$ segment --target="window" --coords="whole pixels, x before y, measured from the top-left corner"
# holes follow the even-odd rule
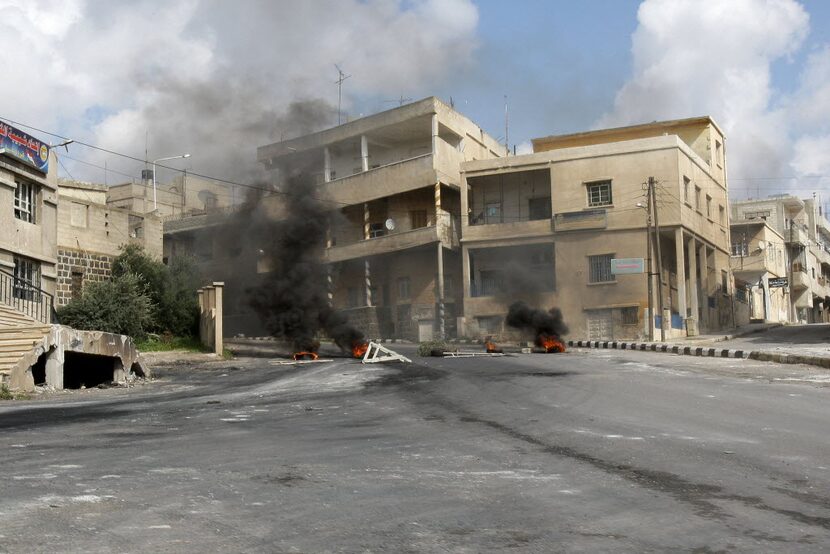
[[[621,319],[623,325],[639,325],[639,309],[636,305],[631,307],[626,307],[621,309]]]
[[[455,293],[454,283],[454,279],[452,275],[445,275],[444,280],[444,293],[446,297],[454,297]]]
[[[708,195],[706,195],[706,216],[711,219],[712,215],[711,210],[712,197]]]
[[[30,183],[18,181],[16,183],[17,187],[15,192],[14,211],[16,218],[30,223],[35,223],[36,219],[35,207],[37,196],[37,185]]]
[[[15,298],[39,301],[38,289],[40,288],[40,265],[37,261],[26,258],[14,256],[14,275],[15,279],[13,289],[13,294]]]
[[[375,238],[383,236],[386,234],[386,231],[384,223],[370,223],[369,232],[369,238]]]
[[[761,219],[765,220],[771,216],[771,210],[761,210],[763,211],[745,212],[743,217],[748,220]],[[786,220],[789,222],[792,220]]]
[[[611,259],[613,258],[613,254],[589,256],[589,283],[598,283],[615,281],[615,276],[611,272]]]
[[[349,287],[347,291],[347,303],[348,307],[353,308],[358,306],[358,289],[355,287]]]
[[[501,203],[490,203],[485,206],[485,224],[502,223],[502,207]]]
[[[715,160],[718,166],[721,167],[722,165],[722,146],[721,142],[716,140],[715,143]]]
[[[73,269],[71,275],[70,288],[71,294],[71,298],[79,298],[82,293],[83,283],[83,279],[84,275],[82,271]]]
[[[697,186],[695,186],[695,208],[699,213],[701,210],[701,188]]]
[[[733,242],[731,246],[732,256],[739,256],[744,257],[748,256],[748,246],[746,242]]]
[[[683,178],[684,192],[683,190],[684,198],[683,196],[685,204],[690,204],[690,184],[691,182],[689,178],[684,176]]]
[[[411,282],[410,277],[402,277],[397,279],[398,300],[409,300],[411,297]]]
[[[481,282],[479,296],[491,296],[496,295],[504,291],[504,276],[502,272],[498,270],[482,270],[480,274],[481,276]]]
[[[423,228],[427,226],[427,214],[426,210],[411,210],[409,213],[410,217],[411,227],[412,229],[416,229]]]
[[[728,275],[727,271],[723,270],[721,270],[721,282],[722,292],[725,294],[729,293],[728,292]]]
[[[725,209],[723,205],[719,205],[719,222],[722,226],[725,225]]]
[[[611,181],[602,181],[604,182],[590,183],[587,185],[588,199],[588,206],[606,206],[612,204]]]
[[[71,226],[80,227],[88,227],[88,206],[82,203],[72,202],[70,209],[70,220]]]
[[[541,198],[536,198],[528,199],[528,206],[529,220],[536,220],[551,219],[551,197],[543,197]]]
[[[501,332],[502,321],[502,317],[498,316],[484,316],[475,318],[480,331],[486,334],[496,334]]]

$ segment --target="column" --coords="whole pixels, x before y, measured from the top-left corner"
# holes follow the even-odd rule
[[[373,304],[372,300],[371,285],[371,280],[370,263],[367,258],[364,262],[365,291],[366,297],[366,306],[370,308]]]
[[[368,149],[368,141],[366,135],[361,135],[360,140],[361,153],[361,157],[362,171],[364,172],[368,171],[369,167],[368,158],[369,158]]]
[[[689,291],[691,315],[687,318],[686,327],[688,336],[695,336],[699,334],[698,322],[699,306],[699,297],[698,290],[697,269],[698,265],[697,258],[696,241],[692,236],[687,242],[689,273]]]
[[[438,274],[437,272],[436,300],[438,312],[436,315],[438,322],[439,339],[443,340],[445,337],[445,307],[444,300],[445,296],[444,283],[443,250],[442,242],[437,242],[437,264]]]
[[[678,293],[678,312],[682,322],[687,318],[687,303],[686,286],[685,263],[685,246],[682,228],[678,227],[675,231],[675,240],[676,276]]]
[[[431,150],[434,156],[436,154],[439,131],[438,117],[437,114],[433,114],[431,121]]]
[[[331,164],[330,151],[328,147],[326,146],[323,151],[324,155],[324,170],[323,174],[324,178],[324,182],[329,182],[331,179]]]
[[[709,324],[709,316],[708,299],[709,293],[708,270],[708,266],[707,247],[702,242],[698,248],[698,253],[700,273],[700,291],[702,295],[701,306],[703,309],[702,316],[698,325],[708,329]]]
[[[220,356],[223,354],[223,292],[224,282],[213,282],[212,284],[214,288],[214,341],[214,352]]]
[[[364,203],[364,240],[370,239],[370,219],[369,202]]]

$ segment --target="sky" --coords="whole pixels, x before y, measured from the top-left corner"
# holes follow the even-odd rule
[[[50,133],[77,140],[61,153],[60,176],[113,184],[139,178],[144,163],[83,146],[81,141],[143,160],[188,153],[192,156],[163,165],[245,183],[264,178],[255,160],[257,146],[336,124],[338,95],[336,63],[350,77],[343,82],[343,111],[350,119],[392,108],[404,100],[436,95],[454,105],[493,136],[505,141],[505,95],[509,113],[508,142],[525,153],[533,137],[710,114],[726,133],[730,194],[735,200],[790,191],[805,197],[815,192],[830,202],[830,3],[818,0],[585,0],[581,1],[493,0],[170,0],[0,0],[0,29],[7,45],[3,66],[6,85],[0,91],[0,117],[53,144],[62,140]],[[169,180],[176,172],[160,168],[159,181]]]

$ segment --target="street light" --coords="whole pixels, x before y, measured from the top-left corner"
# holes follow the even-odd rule
[[[157,210],[156,180],[155,179],[156,163],[158,162],[170,160],[190,157],[190,153],[186,154],[168,157],[157,159],[152,162],[152,176],[153,190],[154,210]]]

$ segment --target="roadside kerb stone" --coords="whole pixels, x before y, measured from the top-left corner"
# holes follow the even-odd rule
[[[641,342],[569,340],[565,343],[571,347],[599,348],[610,349],[647,351],[702,357],[738,358],[750,358],[762,361],[775,361],[781,363],[805,363],[830,367],[830,358],[786,355],[786,354],[763,352],[746,352],[742,350],[705,347],[694,347],[674,344]],[[796,358],[800,361],[792,361]]]

